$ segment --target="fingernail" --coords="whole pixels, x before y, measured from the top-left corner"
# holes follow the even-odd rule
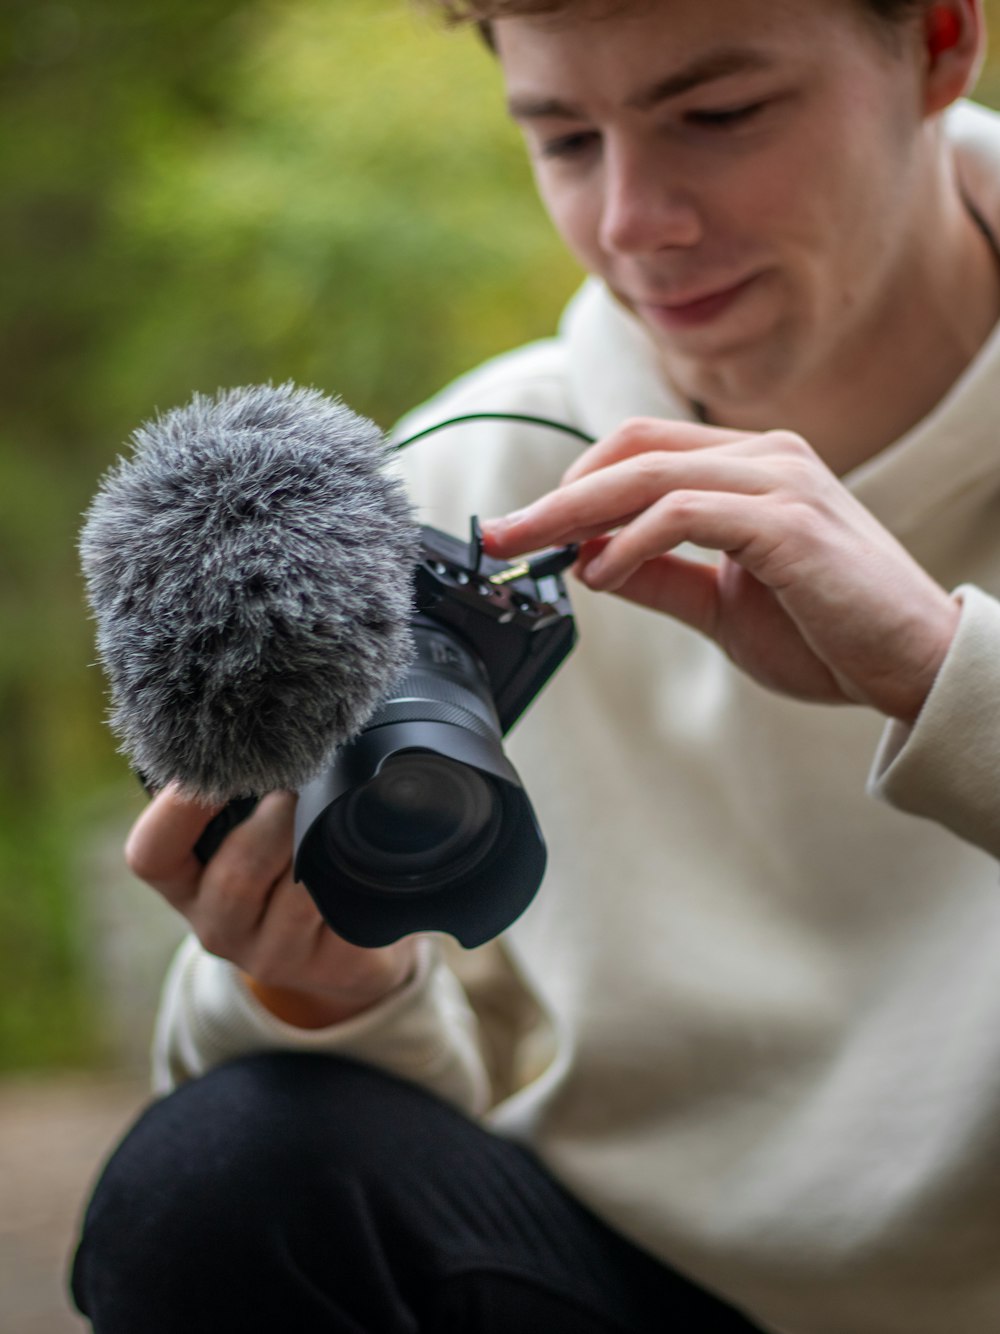
[[[481,520],[480,525],[484,549],[487,554],[494,554],[501,538],[503,529],[501,520]]]

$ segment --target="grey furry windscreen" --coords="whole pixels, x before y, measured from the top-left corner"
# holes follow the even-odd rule
[[[79,548],[111,695],[110,723],[132,765],[157,788],[175,778],[186,792],[213,801],[301,785],[316,774],[336,746],[354,736],[411,660],[412,575],[420,537],[400,484],[384,471],[388,448],[377,426],[315,390],[284,384],[232,389],[202,396],[143,425],[132,437],[132,456],[118,461],[105,477],[85,519]]]

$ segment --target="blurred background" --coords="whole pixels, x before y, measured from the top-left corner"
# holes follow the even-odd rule
[[[505,122],[494,64],[470,32],[443,33],[400,0],[71,0],[7,0],[0,17],[0,158],[3,164],[0,395],[0,1196],[0,1272],[30,1273],[31,1228],[63,1226],[66,1204],[108,1140],[110,1125],[140,1098],[149,1028],[160,979],[180,928],[149,891],[131,881],[121,864],[120,843],[144,800],[104,725],[105,700],[74,550],[82,515],[101,475],[143,418],[219,386],[290,378],[335,393],[384,425],[487,354],[550,332],[579,275],[557,244],[536,202],[516,132]],[[60,1328],[29,1294],[0,1314],[0,1326],[24,1333]],[[1000,60],[992,56],[979,87],[980,100],[1000,105]],[[71,1144],[73,1115],[87,1117],[88,1136],[60,1168],[56,1143]],[[54,1196],[39,1205],[46,1169]],[[986,3],[1000,33],[1000,0]],[[45,1125],[48,1159],[37,1144]]]
[[[120,835],[144,800],[102,721],[106,706],[74,551],[82,510],[134,427],[155,412],[221,386],[290,378],[332,392],[384,425],[487,354],[548,331],[577,279],[536,206],[515,132],[504,123],[493,62],[469,32],[444,34],[400,0],[158,0],[34,3],[8,12],[0,117],[4,184],[0,218],[4,241],[0,541],[3,611],[0,658],[0,1068],[10,1070],[116,1063],[134,1007],[108,1020],[106,991],[125,983],[130,960],[108,955],[106,878],[118,876]],[[148,891],[130,897],[141,916]]]
[[[336,394],[383,425],[486,356],[549,330],[578,279],[536,205],[516,134],[505,122],[492,60],[470,32],[446,34],[399,0],[10,0],[0,5],[0,236],[4,253],[0,286],[0,1101],[0,1330],[36,1334],[81,1328],[63,1298],[63,1271],[81,1199],[100,1158],[145,1095],[147,1046],[160,983],[180,922],[122,867],[121,841],[145,800],[102,721],[107,707],[74,550],[82,516],[100,478],[140,422],[201,389],[289,378]]]

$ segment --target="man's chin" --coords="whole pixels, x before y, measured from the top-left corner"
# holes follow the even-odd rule
[[[677,320],[654,307],[638,303],[609,285],[612,297],[646,330],[669,382],[683,398],[737,419],[743,411],[755,417],[785,395],[799,359],[795,355],[796,342],[785,322],[781,321],[768,298],[769,275],[762,273],[759,280],[737,299],[719,303],[719,308],[691,327],[678,327]]]
[[[677,393],[704,414],[705,418],[721,425],[761,429],[775,425],[774,414],[789,391],[792,378],[790,360],[769,340],[758,339],[735,346],[713,349],[709,352],[682,350],[666,340],[653,337],[665,377]]]

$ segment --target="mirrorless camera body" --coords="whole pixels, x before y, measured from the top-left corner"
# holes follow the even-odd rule
[[[484,555],[478,521],[474,518],[468,543],[431,527],[423,527],[421,556],[416,567],[412,627],[416,653],[410,668],[357,737],[337,749],[324,771],[300,791],[295,820],[294,871],[335,933],[360,946],[383,946],[414,932],[441,931],[471,948],[499,934],[527,908],[542,881],[546,858],[544,842],[528,797],[500,742],[566,657],[575,643],[575,625],[561,572],[574,557],[569,547],[516,567]],[[207,829],[196,851],[206,861],[229,829],[252,809],[253,800],[232,803]]]

